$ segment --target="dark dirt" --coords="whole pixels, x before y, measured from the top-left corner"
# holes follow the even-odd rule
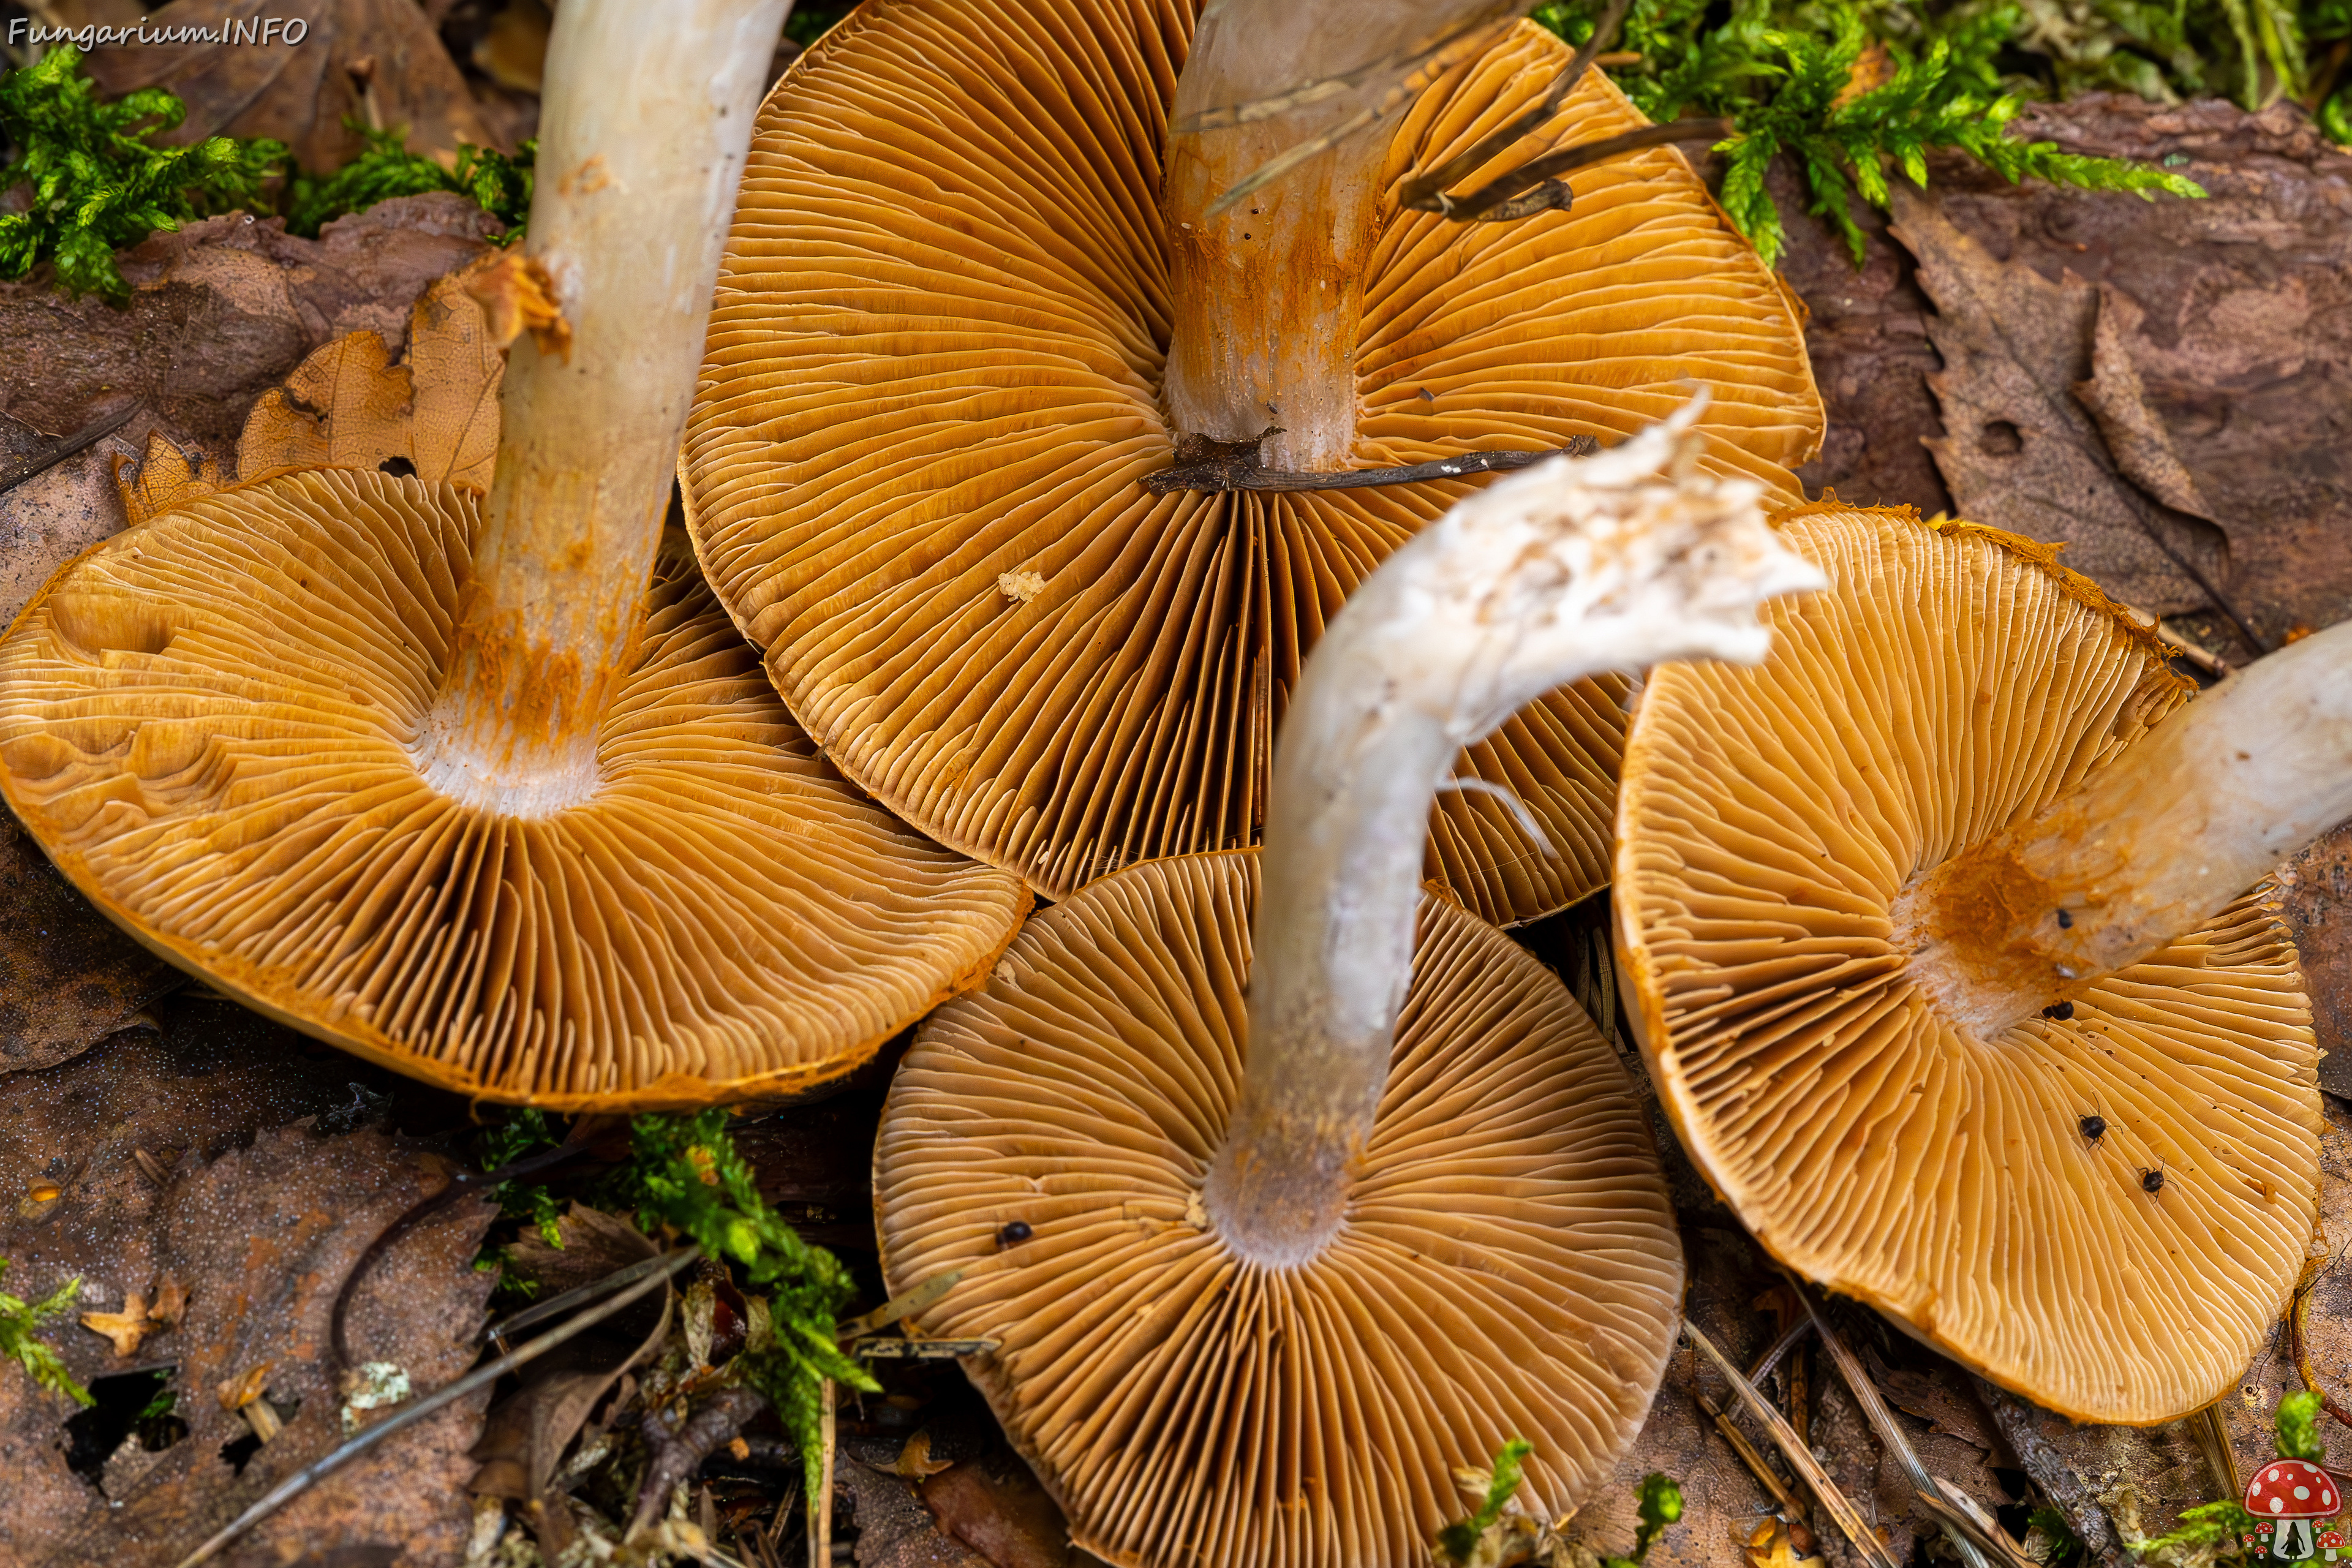
[[[0,811],[0,1072],[50,1067],[131,1024],[147,1005],[182,984],[182,975],[99,914],[58,872],[11,817]]]

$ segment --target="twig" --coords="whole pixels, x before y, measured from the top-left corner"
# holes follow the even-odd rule
[[[1995,1521],[1981,1516],[1981,1508],[1949,1481],[1936,1477],[1937,1490],[1916,1492],[1916,1500],[1956,1539],[1966,1538],[2000,1568],[2044,1568],[2011,1542]]]
[[[1409,179],[1399,191],[1399,204],[1405,208],[1453,216],[1453,203],[1443,192],[1496,157],[1554,117],[1588,68],[1612,40],[1630,5],[1630,0],[1612,0],[1589,37],[1537,104],[1434,170]]]
[[[1809,1317],[1793,1322],[1758,1360],[1748,1374],[1749,1381],[1760,1386],[1779,1363],[1797,1344],[1803,1337],[1813,1331],[1813,1322]]]
[[[541,1302],[537,1302],[485,1329],[481,1338],[504,1349],[506,1340],[520,1330],[618,1289],[667,1266],[668,1255],[657,1254]]]
[[[1720,142],[1736,129],[1728,119],[1694,119],[1665,121],[1559,150],[1515,168],[1466,196],[1453,199],[1444,216],[1455,221],[1512,221],[1549,210],[1570,210],[1573,194],[1558,177],[1580,168],[1654,146],[1683,142]]]
[[[1978,1375],[1973,1383],[1994,1424],[2042,1493],[2067,1517],[2068,1524],[2089,1555],[2108,1568],[2126,1568],[2117,1532],[2105,1510],[2050,1441],[2037,1429],[2035,1407],[2006,1390]]]
[[[1682,1333],[1715,1364],[1751,1415],[1759,1420],[1799,1477],[1803,1479],[1864,1562],[1875,1568],[1900,1568],[1890,1552],[1860,1513],[1774,1405],[1687,1317],[1682,1324]]]
[[[822,1384],[820,1424],[821,1446],[821,1494],[810,1500],[810,1568],[831,1568],[832,1503],[836,1452],[836,1422],[837,1391],[835,1383],[828,1377]]]
[[[2304,1325],[2305,1306],[2310,1292],[2325,1271],[2325,1265],[2309,1268],[2294,1293],[2288,1319],[2291,1352],[2305,1389],[2319,1394],[2324,1410],[2341,1424],[2352,1427],[2352,1417],[2319,1384],[2308,1357]]]
[[[1701,1391],[1694,1394],[1698,1404],[1765,1489],[1780,1503],[1784,1512],[1800,1521],[1809,1518],[1808,1506],[1790,1493],[1765,1459],[1721,1407]]]
[[[837,1337],[845,1341],[863,1336],[918,1314],[942,1299],[961,1278],[964,1271],[960,1268],[941,1272],[921,1281],[900,1296],[887,1300],[883,1305],[857,1318],[838,1325]]]
[[[0,474],[1,495],[111,435],[131,422],[143,405],[135,400],[119,412],[100,416],[79,430],[40,449],[16,467]]]
[[[383,1440],[416,1423],[620,1312],[657,1288],[667,1288],[670,1277],[702,1256],[699,1247],[689,1245],[664,1258],[667,1266],[614,1299],[583,1313],[364,1429],[278,1485],[181,1562],[176,1568],[195,1568],[311,1486]]]
[[[1941,1496],[1937,1480],[1927,1470],[1861,1363],[1823,1321],[1809,1289],[1792,1273],[1786,1279],[1812,1321],[1817,1333],[1845,1384],[1860,1405],[1881,1442],[1896,1456],[1916,1494]],[[1946,1521],[1943,1526],[1967,1568],[1993,1568],[1969,1533]]]
[[[1265,468],[1258,465],[1255,453],[1263,435],[1245,443],[1206,443],[1219,449],[1215,456],[1187,462],[1185,450],[1180,449],[1177,465],[1144,477],[1143,487],[1153,495],[1183,491],[1323,491],[1402,484],[1525,468],[1558,456],[1587,457],[1599,450],[1593,437],[1572,437],[1561,449],[1482,451],[1404,467],[1336,472],[1310,472]],[[1245,445],[1250,450],[1246,458],[1235,458],[1230,449]]]
[[[675,1487],[688,1479],[711,1453],[737,1434],[767,1403],[756,1391],[740,1385],[720,1391],[672,1434],[659,1409],[647,1412],[639,1426],[652,1456],[639,1489],[635,1510],[624,1539],[635,1540],[652,1521]]]
[[[392,1222],[362,1254],[338,1291],[331,1317],[331,1342],[337,1378],[354,1363],[347,1339],[347,1315],[358,1287],[394,1244],[435,1214],[468,1194],[509,1181],[540,1173],[585,1152],[586,1144],[568,1142],[487,1173],[460,1171],[446,1186],[416,1203]]]

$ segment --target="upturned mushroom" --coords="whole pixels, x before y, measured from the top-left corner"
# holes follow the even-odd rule
[[[1646,123],[1596,71],[1545,115],[1570,54],[1508,4],[1228,0],[1202,10],[1180,0],[869,0],[800,59],[761,110],[681,468],[698,555],[793,711],[847,774],[927,832],[1059,898],[1134,860],[1258,841],[1275,736],[1308,648],[1368,572],[1481,481],[1471,469],[1633,433],[1706,387],[1714,398],[1696,430],[1703,467],[1802,500],[1788,470],[1818,446],[1822,410],[1791,304],[1674,149],[1619,143],[1699,133]],[[1556,910],[1603,882],[1625,683],[1603,673],[1546,693],[1469,750],[1434,815],[1425,870],[1476,913],[1506,924]],[[1440,173],[1528,113],[1540,132],[1471,161],[1452,189],[1472,191],[1558,142],[1623,152],[1545,190],[1550,209],[1515,221],[1464,222],[1401,203],[1408,175]],[[1402,77],[1397,111],[1221,211],[1217,199],[1269,156],[1380,108]]]
[[[1698,475],[1703,441],[1684,423],[1580,463],[1560,460],[1469,497],[1370,575],[1309,658],[1278,752],[1265,848],[1150,860],[1101,879],[1031,921],[987,984],[928,1022],[896,1077],[876,1152],[878,1226],[894,1289],[954,1268],[961,1283],[919,1322],[924,1334],[1001,1342],[963,1363],[1088,1550],[1119,1565],[1416,1565],[1455,1504],[1452,1471],[1528,1437],[1527,1505],[1559,1511],[1605,1479],[1642,1426],[1671,1347],[1684,1271],[1674,1216],[1642,1112],[1620,1061],[1548,969],[1420,880],[1425,819],[1456,753],[1544,689],[1582,672],[1681,657],[1759,658],[1756,601],[1816,581],[1762,526],[1754,482]]]
[[[1784,537],[1830,574],[1831,592],[1770,609],[1775,649],[1761,668],[1674,667],[1646,689],[1627,752],[1616,889],[1619,952],[1660,1099],[1695,1163],[1769,1251],[1801,1273],[1862,1300],[1993,1381],[2076,1419],[2139,1425],[2180,1416],[2229,1389],[2277,1321],[2303,1268],[2316,1205],[2320,1121],[2315,1044],[2298,963],[2263,881],[2276,862],[2352,811],[2352,704],[2345,697],[2352,627],[2339,627],[2269,658],[2193,702],[2153,636],[2042,546],[1987,530],[1826,503],[1788,516]]]
[[[685,1105],[793,1088],[845,1070],[994,959],[1028,901],[1016,879],[937,847],[856,795],[815,754],[684,559],[656,567],[668,485],[752,111],[785,0],[703,0],[650,8],[622,0],[567,0],[550,48],[540,183],[525,245],[570,337],[564,353],[519,341],[504,382],[502,435],[490,492],[338,468],[289,473],[194,500],[85,553],[53,580],[0,645],[0,789],[56,862],[96,904],[160,953],[254,1007],[396,1069],[479,1096],[576,1110]]]

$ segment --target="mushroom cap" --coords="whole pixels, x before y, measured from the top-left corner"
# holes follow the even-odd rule
[[[1255,844],[1261,832],[1273,731],[1322,625],[1382,557],[1478,483],[1469,479],[1324,493],[1149,494],[1140,480],[1173,461],[1159,396],[1172,306],[1159,195],[1167,113],[1193,22],[1183,0],[869,0],[797,61],[760,114],[681,466],[693,538],[715,587],[797,715],[847,774],[923,830],[1057,897],[1133,860]],[[1574,209],[1509,223],[1459,224],[1389,206],[1365,287],[1356,369],[1360,409],[1353,467],[1398,467],[1482,449],[1558,448],[1578,435],[1615,441],[1708,388],[1706,462],[1801,500],[1787,469],[1818,446],[1822,414],[1790,303],[1675,151],[1659,148],[1577,174]],[[1516,792],[1560,853],[1548,856],[1490,795],[1450,793],[1436,808],[1428,872],[1481,917],[1509,924],[1562,907],[1604,883],[1624,683],[1603,679],[1556,690],[1465,753],[1461,771]],[[1551,35],[1524,24],[1494,50],[1444,77],[1401,120],[1385,166],[1390,184],[1467,146],[1540,96],[1568,56]],[[1561,141],[1595,139],[1643,123],[1613,86],[1591,71],[1553,124]]]
[[[2334,1479],[2320,1466],[2302,1459],[2280,1458],[2264,1465],[2250,1481],[2244,1500],[2245,1509],[2263,1518],[2305,1519],[2332,1517],[2337,1510],[2339,1500]]]
[[[793,725],[679,546],[665,553],[636,657],[598,737],[603,784],[588,803],[541,818],[501,817],[457,805],[420,782],[411,750],[438,685],[480,515],[474,490],[365,471],[300,471],[201,497],[97,546],[60,571],[0,643],[0,789],[58,866],[98,907],[164,957],[283,1022],[404,1073],[471,1095],[565,1110],[653,1109],[789,1090],[847,1071],[940,1000],[981,973],[1010,938],[1029,900],[1017,880],[929,844],[847,787]]]
[[[951,1268],[964,1278],[919,1324],[926,1335],[1001,1339],[1001,1349],[963,1363],[1088,1550],[1118,1564],[1421,1564],[1434,1531],[1463,1512],[1451,1468],[1484,1465],[1514,1436],[1534,1442],[1523,1501],[1538,1514],[1572,1506],[1607,1478],[1643,1425],[1672,1343],[1684,1273],[1678,1234],[1644,1117],[1621,1063],[1552,974],[1493,929],[1436,896],[1423,900],[1411,989],[1397,1027],[1391,1073],[1341,1233],[1318,1258],[1291,1270],[1243,1264],[1208,1226],[1201,1190],[1240,1086],[1257,855],[1232,852],[1142,862],[1032,919],[982,989],[935,1014],[898,1070],[876,1153],[878,1227],[893,1292]],[[1027,1225],[1028,1238],[1000,1248],[1001,1228]]]
[[[1652,676],[1629,742],[1618,831],[1617,938],[1639,1032],[1664,1106],[1695,1163],[1769,1251],[1796,1270],[1872,1305],[1993,1381],[2078,1420],[2144,1425],[2187,1414],[2230,1388],[2279,1317],[2303,1267],[2317,1200],[2320,1117],[2315,1043],[2295,953],[2259,889],[2147,961],[2071,994],[2071,1018],[2035,1017],[1988,1041],[1955,1026],[1912,985],[1889,917],[1897,894],[1935,866],[2035,812],[2127,747],[2189,689],[2166,668],[2162,647],[2045,548],[1989,531],[1832,502],[1784,515],[1786,539],[1831,576],[1829,591],[1767,605],[1773,651],[1762,667],[1676,664]],[[2161,1167],[2160,1191],[2144,1191],[2140,1171]],[[2094,1112],[2106,1124],[2095,1142],[2080,1126]]]

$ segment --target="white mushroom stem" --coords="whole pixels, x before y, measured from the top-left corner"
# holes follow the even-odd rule
[[[1357,133],[1213,217],[1207,211],[1218,197],[1274,157],[1348,119],[1394,80],[1383,79],[1235,127],[1181,133],[1171,139],[1162,191],[1171,266],[1172,331],[1166,373],[1166,400],[1174,429],[1225,441],[1247,440],[1272,426],[1282,430],[1262,448],[1270,468],[1328,471],[1346,468],[1358,414],[1352,360],[1394,117]],[[1213,0],[1203,12],[1174,99],[1171,120],[1180,125],[1204,111],[1263,100],[1346,74],[1495,6],[1495,0]]]
[[[595,739],[616,679],[626,668],[660,534],[678,443],[698,373],[709,311],[760,93],[791,0],[566,0],[550,40],[527,255],[545,269],[571,334],[568,359],[546,353],[527,338],[513,345],[501,395],[501,444],[472,576],[460,600],[451,665],[417,749],[421,772],[446,795],[508,815],[544,815],[584,799],[596,784]]]
[[[1952,1019],[1987,1039],[2194,931],[2301,848],[2352,815],[2352,622],[2293,644],[2239,672],[2160,721],[2146,738],[2029,821],[1948,861],[1897,900],[1895,938],[1913,950],[1910,975]]]
[[[1204,1202],[1213,1225],[1239,1256],[1267,1268],[1307,1263],[1339,1232],[1387,1077],[1394,1026],[1410,979],[1428,816],[1456,753],[1551,688],[1589,674],[1703,655],[1755,663],[1769,645],[1755,609],[1768,596],[1822,586],[1821,574],[1779,542],[1758,509],[1759,486],[1699,475],[1695,402],[1670,422],[1595,458],[1549,462],[1475,494],[1395,552],[1352,596],[1309,657],[1277,742],[1249,994],[1246,1069],[1234,1120],[1208,1176]]]

